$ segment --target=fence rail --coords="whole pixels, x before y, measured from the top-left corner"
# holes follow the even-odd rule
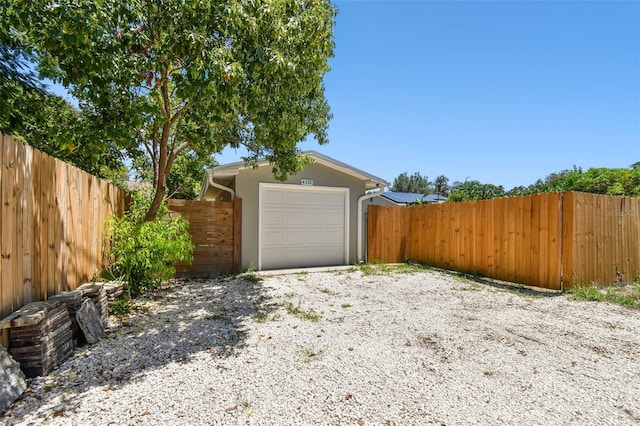
[[[116,187],[77,168],[17,141],[8,136],[0,134],[2,145],[0,152],[0,198],[1,202],[0,249],[0,296],[1,318],[30,302],[42,300],[63,290],[71,290],[87,281],[103,266],[105,249],[104,242],[104,223],[107,217],[122,214],[124,207],[124,192]]]
[[[565,194],[555,193],[461,203],[451,203],[406,207],[368,206],[368,259],[386,262],[403,262],[407,259],[439,267],[556,290],[567,288],[575,283],[610,283],[616,280],[616,272],[631,281],[640,271],[640,203],[638,199],[569,192]]]
[[[206,276],[240,270],[241,266],[240,234],[241,230],[241,199],[237,198],[232,202],[218,202],[175,200],[168,200],[168,206],[169,210],[186,218],[190,224],[190,232],[194,246],[194,259],[192,265],[176,265],[176,275],[187,276]]]

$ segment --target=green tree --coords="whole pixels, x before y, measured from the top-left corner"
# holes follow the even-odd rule
[[[448,200],[450,202],[472,201],[497,198],[505,196],[504,187],[491,184],[484,184],[476,180],[468,180],[464,182],[454,182],[449,195]]]
[[[512,189],[505,195],[512,196],[549,192],[578,191],[600,194],[636,197],[640,196],[640,169],[631,165],[629,169],[621,168],[617,169],[607,168],[590,168],[586,172],[576,166],[570,169],[551,174],[531,185],[525,188],[521,186]]]
[[[99,152],[90,140],[80,145],[71,143],[76,125],[84,115],[63,98],[47,91],[43,84],[39,81],[35,71],[37,57],[10,31],[7,25],[0,27],[0,101],[0,132],[7,134],[48,154],[70,163],[92,174],[117,181],[123,180],[127,172],[122,164],[120,152],[112,146]]]
[[[210,155],[199,154],[189,149],[182,152],[176,159],[173,165],[171,172],[167,178],[167,198],[172,198],[192,200],[199,199],[203,175],[206,169],[214,167],[218,164],[214,157]],[[141,154],[135,155],[134,153],[133,158],[132,166],[135,172],[136,179],[148,182],[153,182],[153,169],[149,161],[149,157]]]
[[[110,141],[129,149],[141,147],[148,156],[153,169],[154,196],[144,220],[153,220],[167,191],[167,178],[178,156],[189,148],[199,152],[218,153],[226,146],[246,146],[249,153],[245,160],[251,164],[262,156],[273,163],[275,177],[282,179],[306,164],[299,154],[298,142],[314,136],[319,144],[327,143],[327,127],[331,117],[322,82],[334,46],[332,33],[336,10],[328,0],[276,0],[256,2],[233,0],[222,2],[172,0],[124,2],[114,0],[62,1],[53,3],[43,0],[8,0],[4,25],[8,25],[30,42],[38,55],[41,75],[63,83],[87,110],[86,131],[107,147]]]
[[[448,184],[449,180],[446,176],[442,175],[440,175],[435,178],[433,185],[434,187],[434,192],[437,194],[445,196],[449,194],[449,186]]]
[[[432,192],[433,188],[432,182],[429,181],[427,176],[422,176],[419,172],[415,172],[413,175],[409,175],[406,171],[397,176],[394,180],[390,190],[394,192],[400,192],[424,194],[428,194]]]
[[[9,135],[46,153],[69,163],[96,176],[108,179],[118,183],[124,180],[127,172],[122,162],[122,154],[113,146],[97,151],[91,141],[77,145],[70,142],[73,138],[74,129],[82,114],[71,106],[66,100],[59,96],[47,92],[41,89],[14,83],[11,109],[6,115],[0,129],[4,133]]]

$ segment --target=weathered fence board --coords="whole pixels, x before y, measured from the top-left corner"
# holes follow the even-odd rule
[[[177,276],[206,276],[240,270],[241,261],[239,248],[241,227],[241,199],[237,198],[232,202],[190,201],[186,200],[167,200],[169,210],[186,218],[190,224],[190,232],[194,246],[194,259],[191,265],[176,265]]]
[[[640,272],[640,199],[568,192],[460,203],[451,203],[404,207],[368,206],[368,258],[373,261],[403,262],[408,259],[442,268],[455,270],[556,290],[567,288],[574,283],[613,283],[618,275],[626,281],[632,281]]]
[[[1,216],[0,233],[0,319],[28,303],[44,300],[49,296],[64,290],[71,290],[90,279],[104,264],[104,223],[107,217],[122,214],[124,207],[124,192],[112,185],[29,146],[16,141],[5,135],[0,135],[2,146],[0,150],[0,212]],[[6,343],[6,336],[0,336],[0,344]]]

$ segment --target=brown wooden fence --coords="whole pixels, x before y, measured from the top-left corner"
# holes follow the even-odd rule
[[[462,203],[451,203],[406,207],[368,206],[368,258],[373,261],[394,262],[414,261],[443,268],[556,290],[567,288],[573,283],[610,283],[616,280],[616,269],[629,281],[640,271],[639,245],[640,241],[640,200],[636,199],[570,192],[562,194],[556,193]]]
[[[1,171],[0,176],[1,219],[0,234],[0,295],[1,319],[29,302],[42,300],[63,290],[71,290],[88,281],[104,264],[104,223],[107,217],[122,214],[124,207],[124,192],[114,186],[62,161],[14,140],[10,137],[0,134],[2,145],[0,156]]]
[[[574,192],[564,193],[563,212],[563,260],[564,282],[581,284],[596,283],[609,284],[618,280],[630,282],[640,274],[640,198],[616,197]]]
[[[237,198],[232,202],[217,202],[174,200],[168,200],[169,210],[185,217],[190,223],[190,232],[194,246],[194,259],[193,264],[188,266],[180,265],[176,267],[178,276],[207,276],[241,270],[241,216],[242,206],[241,199]]]

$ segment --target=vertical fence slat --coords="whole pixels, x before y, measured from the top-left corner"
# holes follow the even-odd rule
[[[521,276],[522,281],[530,279],[532,274],[531,263],[532,256],[531,251],[532,242],[531,233],[532,211],[532,197],[521,197],[522,205],[521,215],[522,217],[522,225],[521,236],[522,242],[520,250],[521,261],[521,265],[520,267],[522,271]]]
[[[4,289],[4,284],[2,278],[5,274],[5,269],[7,266],[4,260],[4,254],[2,241],[4,240],[5,229],[0,222],[0,314],[3,317],[9,313],[10,309],[5,299],[8,295],[8,290]],[[2,142],[2,146],[0,146],[0,203],[4,205],[6,178],[5,180],[4,165],[4,146],[9,143],[8,137],[4,136],[0,133],[0,142]],[[8,331],[4,329],[0,331],[0,345],[7,347],[9,340]],[[0,214],[2,214],[2,206],[0,206]]]
[[[532,285],[541,286],[538,272],[540,268],[540,243],[541,245],[540,236],[540,197],[530,197],[531,201],[530,243],[530,257],[531,261],[530,268],[530,275],[529,275]]]
[[[2,170],[3,175],[2,184],[3,184],[1,213],[2,221],[2,237],[1,252],[2,274],[0,278],[3,289],[2,298],[4,316],[16,309],[15,304],[14,284],[16,264],[15,263],[14,242],[16,237],[15,230],[15,200],[13,196],[13,190],[15,179],[15,143],[11,138],[3,137]]]
[[[505,233],[504,233],[506,245],[503,249],[504,256],[503,261],[505,264],[505,275],[502,277],[507,281],[516,281],[516,277],[514,271],[516,247],[516,206],[515,199],[511,198],[505,199],[506,203],[502,206],[505,213]]]
[[[540,286],[546,286],[548,282],[549,272],[549,225],[549,197],[543,196],[547,194],[543,194],[540,198],[540,207],[539,236],[540,243],[539,246],[539,266],[538,281]]]
[[[12,198],[15,206],[15,214],[14,218],[15,234],[12,251],[15,258],[13,262],[14,269],[14,280],[13,284],[14,288],[14,299],[13,303],[14,307],[23,306],[25,297],[24,288],[24,272],[23,263],[24,247],[23,243],[24,233],[23,223],[24,211],[24,173],[25,149],[23,143],[15,143],[15,164],[14,168],[15,174],[15,179]]]
[[[4,289],[2,278],[6,267],[4,259],[4,254],[2,241],[4,241],[3,237],[6,231],[0,222],[0,314],[3,318],[6,314],[5,309],[5,302],[4,298],[6,297],[7,290]],[[4,153],[4,148],[9,142],[7,137],[0,134],[0,142],[2,142],[2,146],[0,148],[0,204],[0,214],[2,214],[2,206],[4,206],[6,178],[5,180]],[[8,336],[3,329],[2,334],[3,342]]]
[[[562,193],[553,193],[549,194],[551,198],[550,205],[550,243],[549,266],[550,264],[549,279],[551,285],[560,287],[561,273],[561,260],[562,224]]]
[[[479,202],[479,215],[477,219],[480,229],[478,244],[480,245],[478,252],[477,264],[479,273],[484,276],[490,276],[492,273],[493,260],[492,239],[492,233],[493,233],[490,208],[492,204],[485,201]]]
[[[34,190],[33,161],[34,150],[30,146],[25,146],[25,153],[22,173],[24,174],[23,197],[23,219],[22,223],[23,231],[23,239],[22,243],[23,247],[23,297],[22,304],[26,304],[38,299],[34,287],[34,233],[35,224],[34,207],[34,201],[35,197]]]
[[[49,279],[49,221],[53,221],[53,218],[49,218],[49,211],[50,197],[53,190],[49,176],[51,173],[51,164],[47,155],[39,151],[40,164],[38,165],[39,171],[39,181],[38,186],[40,210],[40,216],[38,219],[42,225],[38,235],[40,246],[40,284],[39,299],[46,299]]]
[[[575,244],[574,234],[575,218],[574,211],[575,193],[571,192],[563,193],[562,202],[562,248],[561,261],[562,265],[561,290],[569,288],[573,279]]]

